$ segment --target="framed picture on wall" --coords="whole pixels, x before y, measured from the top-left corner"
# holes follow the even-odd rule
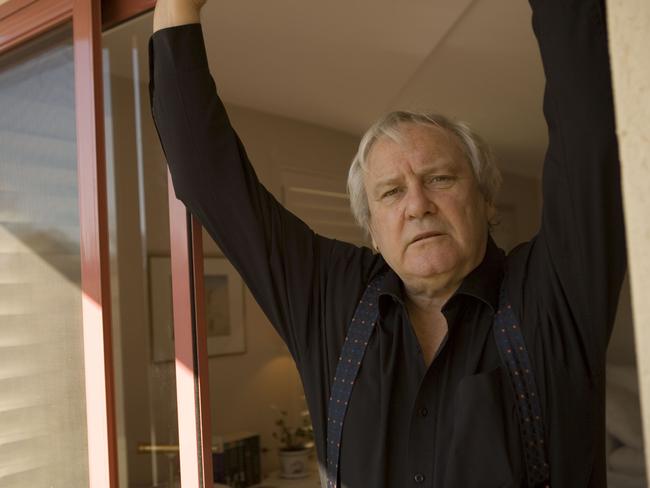
[[[214,356],[245,352],[244,313],[244,287],[242,279],[227,259],[220,257],[204,257],[205,315],[208,356]],[[170,361],[174,359],[174,346],[172,296],[171,265],[170,256],[150,256],[149,271],[150,306],[152,350],[152,358],[154,362]]]
[[[205,302],[207,346],[209,356],[245,352],[244,313],[244,284],[239,274],[226,258],[209,257],[204,259]]]

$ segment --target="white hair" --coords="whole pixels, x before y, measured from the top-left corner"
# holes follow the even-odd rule
[[[458,140],[465,155],[470,163],[482,194],[489,204],[494,204],[502,179],[490,149],[480,136],[471,130],[466,123],[452,120],[439,114],[407,111],[395,111],[387,114],[382,117],[368,129],[361,139],[358,150],[351,164],[348,175],[347,186],[352,212],[358,224],[368,233],[369,229],[370,211],[364,183],[363,175],[368,169],[368,156],[375,142],[382,137],[387,137],[399,144],[403,143],[402,131],[405,124],[418,124],[441,128],[454,135]]]

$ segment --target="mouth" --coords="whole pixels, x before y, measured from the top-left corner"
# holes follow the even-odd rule
[[[425,232],[427,233],[418,234],[411,242],[411,244],[415,243],[422,240],[430,238],[437,237],[444,235],[443,233],[439,232]]]

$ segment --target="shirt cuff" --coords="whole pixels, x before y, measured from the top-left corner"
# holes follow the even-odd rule
[[[192,23],[164,28],[157,31],[150,36],[148,45],[149,57],[150,79],[160,74],[169,73],[169,70],[181,71],[189,71],[199,69],[209,69],[201,23]]]

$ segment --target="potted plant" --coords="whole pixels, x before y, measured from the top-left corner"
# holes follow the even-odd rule
[[[288,420],[288,414],[286,410],[279,410],[275,409],[279,415],[275,422],[277,429],[273,433],[273,437],[280,442],[279,454],[281,466],[281,476],[284,478],[299,478],[309,476],[309,457],[312,451],[314,445],[313,429],[309,418],[309,414],[306,410],[301,413],[302,419],[302,425],[295,427],[290,426]]]

